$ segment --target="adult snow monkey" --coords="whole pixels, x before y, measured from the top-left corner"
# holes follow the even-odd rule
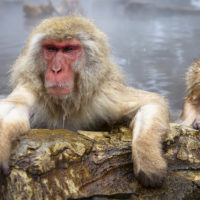
[[[8,168],[8,162],[11,145],[11,141],[21,134],[27,131],[31,128],[65,128],[73,130],[80,129],[92,129],[104,123],[110,124],[123,119],[128,119],[133,133],[132,144],[132,154],[134,166],[134,173],[137,178],[144,186],[151,187],[156,187],[161,185],[166,172],[167,165],[165,160],[162,155],[162,150],[161,141],[168,129],[168,109],[164,100],[160,95],[144,91],[129,87],[124,83],[124,78],[122,72],[110,58],[106,37],[91,21],[85,18],[76,16],[71,16],[67,17],[58,17],[47,19],[37,26],[29,38],[23,51],[14,64],[11,71],[11,81],[13,88],[12,93],[5,99],[1,100],[0,105],[0,163],[5,172]],[[63,115],[66,119],[63,126]]]

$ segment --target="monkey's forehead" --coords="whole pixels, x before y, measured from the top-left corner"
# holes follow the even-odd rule
[[[103,36],[101,37],[105,37],[103,33],[99,33],[102,32],[96,28],[96,27],[90,20],[83,17],[75,16],[70,16],[66,17],[56,17],[47,19],[40,23],[35,29],[33,33],[33,34],[38,33],[45,33],[51,37],[51,38],[60,39],[69,39],[76,36],[83,32],[88,35],[92,37],[94,37],[99,34]]]

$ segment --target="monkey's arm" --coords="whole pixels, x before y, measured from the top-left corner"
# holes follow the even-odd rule
[[[108,108],[108,112],[113,113],[113,117],[127,117],[131,120],[130,126],[133,130],[132,151],[133,158],[134,162],[134,172],[139,181],[144,185],[148,187],[155,187],[161,185],[166,172],[167,165],[166,162],[162,156],[162,148],[161,144],[162,138],[166,133],[169,127],[169,115],[167,106],[165,101],[162,97],[157,94],[129,88],[122,88],[118,87],[115,89],[110,90],[107,94],[111,100],[111,104]]]
[[[138,107],[139,109],[132,121],[130,125],[133,130],[132,151],[134,163],[134,171],[136,176],[140,181],[140,182],[149,187],[156,187],[162,185],[162,182],[165,175],[167,166],[166,162],[162,156],[162,138],[167,132],[168,128],[169,116],[167,107],[162,97],[156,94],[146,95],[144,94],[143,98],[138,100]]]
[[[13,91],[6,99],[2,99],[0,102],[0,165],[3,169],[6,174],[9,170],[8,165],[8,161],[10,153],[11,143],[17,136],[29,130],[30,127],[29,122],[29,112],[32,106],[34,105],[35,101],[35,97],[31,91],[27,89],[23,86],[18,86]]]

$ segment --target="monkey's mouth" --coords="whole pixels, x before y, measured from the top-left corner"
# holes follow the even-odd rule
[[[47,87],[47,92],[52,95],[55,96],[65,96],[72,92],[73,88],[74,87],[66,87],[68,88],[60,87],[49,87],[48,89]]]
[[[46,87],[48,93],[54,96],[65,96],[72,92],[73,88],[73,84],[59,84],[45,83],[45,87]]]

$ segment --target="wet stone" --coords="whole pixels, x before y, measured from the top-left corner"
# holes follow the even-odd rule
[[[133,200],[146,199],[200,199],[200,132],[187,127],[183,127],[176,124],[170,124],[170,130],[163,144],[164,151],[164,155],[168,161],[169,169],[164,185],[158,189],[147,189],[143,187],[138,183],[133,174],[133,166],[131,156],[131,131],[126,127],[120,127],[110,132],[97,132],[79,131],[76,133],[65,130],[49,130],[35,129],[22,136],[13,142],[12,150],[9,164],[11,172],[8,176],[1,175],[0,184],[0,191],[1,199],[9,200],[18,199],[29,199],[33,200],[48,199],[114,199],[129,199]]]

